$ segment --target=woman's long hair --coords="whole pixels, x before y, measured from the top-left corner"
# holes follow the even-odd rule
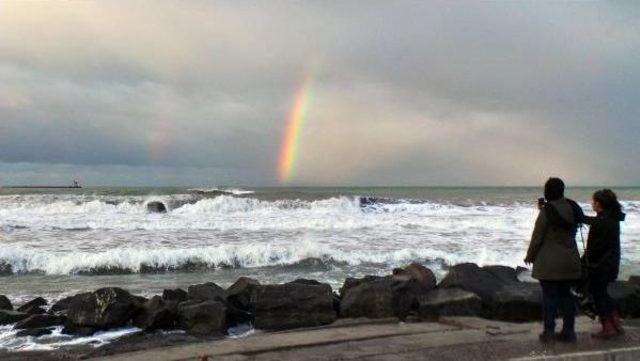
[[[593,195],[593,199],[599,203],[602,207],[605,213],[608,213],[616,215],[622,214],[622,207],[617,198],[617,195],[610,189],[602,189],[597,191]]]

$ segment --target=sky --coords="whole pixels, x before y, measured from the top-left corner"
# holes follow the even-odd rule
[[[539,185],[550,176],[559,176],[572,185],[640,185],[640,21],[640,5],[636,2],[555,2],[539,1],[504,2],[372,1],[204,1],[0,2],[0,184],[67,184],[75,177],[86,185],[231,185],[418,186]],[[302,83],[311,75],[306,116],[300,130],[294,170],[286,183],[278,177],[278,161],[287,119]]]

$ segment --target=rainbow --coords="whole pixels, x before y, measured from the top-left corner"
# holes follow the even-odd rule
[[[302,83],[295,96],[295,100],[286,120],[286,124],[279,155],[278,164],[278,174],[281,183],[286,183],[291,179],[296,163],[297,158],[299,151],[299,144],[302,126],[306,120],[312,91],[312,84],[314,73],[313,66],[306,74]]]
[[[169,142],[169,138],[171,134],[171,125],[168,119],[161,119],[153,122],[153,127],[150,133],[149,155],[149,159],[153,162],[161,162],[166,156],[168,152]]]

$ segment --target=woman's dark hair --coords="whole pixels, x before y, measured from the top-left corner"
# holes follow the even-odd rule
[[[544,196],[547,201],[552,201],[563,198],[564,196],[565,185],[563,181],[559,178],[552,177],[547,180],[544,187]]]
[[[609,212],[611,211],[615,214],[622,213],[622,207],[617,198],[616,194],[610,189],[602,189],[597,191],[593,195],[593,199],[601,205],[605,212]]]

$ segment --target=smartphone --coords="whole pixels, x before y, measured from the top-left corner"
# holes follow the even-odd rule
[[[539,207],[543,207],[545,204],[545,198],[538,198],[538,205]]]

